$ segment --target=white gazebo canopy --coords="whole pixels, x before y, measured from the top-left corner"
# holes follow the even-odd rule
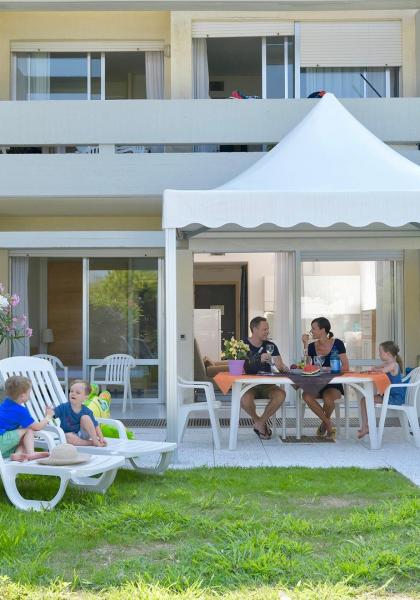
[[[178,414],[177,386],[176,229],[195,231],[204,228],[214,229],[219,228],[235,231],[239,228],[255,229],[265,224],[264,229],[292,228],[304,223],[321,228],[343,223],[355,228],[367,227],[378,222],[395,229],[410,224],[418,225],[420,218],[420,167],[405,158],[377,138],[350,114],[332,94],[326,94],[321,100],[314,100],[314,107],[302,121],[274,148],[244,172],[220,187],[210,190],[165,190],[162,222],[165,230],[166,334],[166,386],[168,439],[176,441]]]
[[[314,100],[315,106],[300,123],[274,148],[244,172],[220,187],[210,190],[168,190],[164,191],[163,228],[183,228],[195,224],[210,228],[217,228],[230,223],[251,229],[267,222],[286,229],[302,223],[309,223],[318,227],[328,227],[336,223],[345,223],[354,227],[363,227],[375,222],[395,227],[420,220],[420,168],[382,142],[353,117],[332,94],[326,94],[321,100]]]

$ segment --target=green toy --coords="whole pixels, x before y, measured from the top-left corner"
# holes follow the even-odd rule
[[[90,393],[85,403],[92,411],[95,417],[102,418],[110,418],[110,412],[111,396],[110,392],[106,390],[99,392],[99,385],[95,383],[92,383]],[[115,438],[119,438],[119,434],[117,428],[111,425],[105,424],[100,424],[101,429],[104,437]],[[127,435],[128,439],[135,439],[133,432],[127,430]]]

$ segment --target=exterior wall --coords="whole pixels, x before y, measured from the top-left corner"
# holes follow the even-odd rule
[[[193,318],[192,318],[194,307],[193,284],[193,256],[191,250],[178,250],[177,255],[177,310],[178,320],[177,324],[178,332],[178,373],[185,378],[189,380],[193,380]],[[181,335],[185,336],[181,339]]]
[[[77,40],[163,40],[165,44],[170,44],[170,17],[169,12],[147,12],[127,11],[121,12],[115,11],[103,12],[97,11],[75,12],[16,12],[0,12],[0,100],[6,100],[10,98],[10,68],[11,64],[10,55],[10,42],[16,40],[23,41],[50,40],[54,41]],[[170,60],[165,58],[165,80],[166,95],[169,95],[170,69]]]
[[[312,11],[279,12],[265,11],[234,12],[230,11],[192,12],[175,11],[145,12],[135,11],[37,12],[19,12],[2,12],[0,18],[0,99],[8,99],[10,95],[10,43],[14,40],[42,41],[59,40],[163,40],[165,44],[171,44],[171,58],[165,58],[165,96],[175,98],[192,98],[192,79],[191,24],[194,19],[204,20],[247,19],[281,19],[301,22],[320,19],[320,13]],[[380,10],[376,11],[322,11],[322,20],[361,20],[402,19],[403,45],[402,87],[404,96],[411,96],[416,94],[416,11],[410,10],[395,11]]]
[[[405,330],[405,361],[408,366],[415,366],[419,365],[420,351],[420,251],[418,250],[405,251],[404,262],[404,308]]]
[[[99,216],[80,216],[62,217],[40,216],[2,216],[0,220],[0,231],[71,231],[131,231],[135,230],[142,231],[161,231],[161,216],[153,217],[144,216],[140,217],[126,216],[118,216],[106,217],[98,215]],[[36,210],[36,202],[34,202],[34,210]]]

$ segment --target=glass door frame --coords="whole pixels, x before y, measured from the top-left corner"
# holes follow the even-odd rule
[[[155,257],[158,262],[158,279],[157,302],[157,324],[158,346],[158,354],[156,359],[135,359],[136,366],[158,366],[158,394],[157,398],[148,398],[141,402],[151,404],[159,404],[164,402],[164,355],[163,351],[164,345],[164,316],[163,312],[164,304],[164,259],[161,257]],[[90,368],[98,364],[102,359],[89,359],[89,269],[90,257],[85,257],[82,259],[83,279],[83,293],[82,309],[83,321],[82,325],[83,337],[82,358],[83,378],[90,382]]]
[[[294,96],[289,94],[289,74],[288,70],[289,66],[288,58],[289,46],[289,38],[292,38],[296,44],[295,36],[279,36],[283,38],[284,64],[284,86],[285,94],[284,98],[287,99],[297,97],[296,94]],[[261,82],[262,98],[267,99],[267,40],[266,36],[261,37],[262,49],[262,61]],[[296,69],[295,64],[291,65],[293,72],[293,77],[295,78]],[[295,55],[295,62],[296,64],[296,53]],[[296,82],[295,84],[295,90],[296,88]]]

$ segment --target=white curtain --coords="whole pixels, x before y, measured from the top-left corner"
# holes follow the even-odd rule
[[[28,285],[29,263],[29,257],[12,257],[11,266],[11,288],[12,292],[20,297],[20,303],[14,308],[13,312],[14,316],[26,315],[28,318],[28,310],[29,306],[28,301]],[[12,343],[12,356],[29,356],[30,352],[30,347],[29,338],[25,337]],[[31,326],[29,322],[27,326]]]
[[[205,38],[193,38],[192,48],[193,54],[192,58],[193,74],[193,99],[209,99],[209,74],[207,48],[207,43]],[[199,144],[194,146],[194,152],[216,152],[219,148],[213,144]]]
[[[192,40],[193,60],[193,97],[196,99],[209,99],[209,74],[207,50],[207,43],[205,38],[195,38]]]
[[[295,301],[300,303],[300,298],[295,299],[295,280],[296,276],[295,255],[293,252],[276,252],[275,271],[275,308],[273,322],[273,337],[278,345],[281,354],[285,364],[289,365],[299,358],[301,350],[296,348],[296,339],[295,324],[296,320]]]
[[[395,312],[393,286],[394,288],[394,263],[391,261],[376,261],[376,346],[385,341],[390,340],[394,340],[395,333],[394,322],[394,310]]]
[[[40,52],[38,53],[31,53],[29,58],[30,68],[29,70],[30,74],[30,100],[50,100],[50,60],[49,53],[45,52]]]
[[[164,99],[164,55],[162,51],[145,51],[145,58],[146,82],[146,99]]]
[[[333,93],[339,98],[364,98],[364,82],[360,74],[364,72],[364,68],[333,68],[317,67],[315,68],[306,68],[301,70],[301,93],[302,97],[306,97],[314,92],[322,90]]]

